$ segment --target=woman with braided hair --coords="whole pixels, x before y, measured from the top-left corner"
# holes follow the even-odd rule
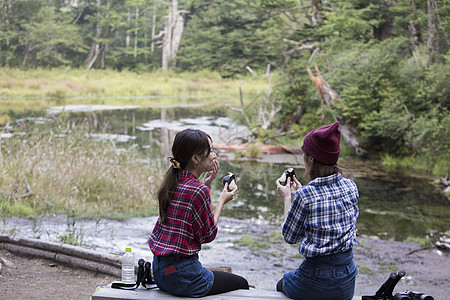
[[[167,171],[157,194],[159,205],[159,217],[148,241],[151,250],[153,254],[153,273],[154,279],[160,289],[176,296],[197,297],[222,293],[238,289],[248,289],[248,281],[242,277],[231,273],[206,270],[199,261],[198,256],[202,244],[211,242],[215,239],[218,229],[217,224],[222,210],[225,204],[233,199],[237,189],[228,190],[228,183],[224,186],[214,211],[213,211],[210,194],[211,184],[216,177],[220,166],[216,155],[213,151],[211,136],[200,130],[186,129],[176,134],[172,147],[173,156],[168,158],[172,165]],[[204,184],[200,182],[199,177],[205,172]]]

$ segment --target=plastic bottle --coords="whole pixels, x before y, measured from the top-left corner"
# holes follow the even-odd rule
[[[134,260],[134,256],[130,248],[127,247],[125,253],[122,258],[122,282],[125,283],[134,283],[135,281],[135,273]]]

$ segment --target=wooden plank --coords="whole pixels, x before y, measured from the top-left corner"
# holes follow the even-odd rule
[[[176,297],[159,290],[160,289],[147,290],[141,287],[135,290],[112,289],[110,284],[94,293],[92,296],[92,300],[135,300],[170,299],[174,298],[179,299],[191,299],[193,298]],[[254,299],[288,299],[285,295],[279,292],[254,289],[248,290],[238,290],[226,293],[204,297],[201,299],[230,299],[234,300],[241,299],[249,300]]]
[[[104,287],[97,291],[92,296],[92,300],[137,300],[170,299],[174,298],[179,299],[191,299],[193,298],[175,297],[158,289],[148,290],[141,287],[135,290],[130,290],[112,289],[111,284],[105,287]],[[236,290],[231,292],[215,295],[204,297],[201,299],[212,299],[216,300],[221,299],[225,300],[227,299],[236,300],[240,299],[244,300],[259,299],[288,299],[284,294],[276,291],[263,290],[259,289],[252,289],[248,290]],[[361,297],[355,296],[352,300],[361,300]]]

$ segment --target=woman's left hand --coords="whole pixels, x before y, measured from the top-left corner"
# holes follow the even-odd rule
[[[211,187],[211,184],[213,180],[217,177],[220,166],[219,162],[217,160],[213,160],[212,163],[212,170],[206,172],[204,178],[204,183],[209,187]]]

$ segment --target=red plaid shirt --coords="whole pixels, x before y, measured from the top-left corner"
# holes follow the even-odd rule
[[[210,193],[208,187],[200,182],[191,172],[183,170],[180,183],[178,185],[168,209],[168,215],[165,223],[161,224],[159,218],[148,241],[151,250],[154,255],[161,256],[173,255],[182,256],[188,256],[198,253],[201,249],[201,244],[210,242],[214,240],[218,231],[211,205]]]

